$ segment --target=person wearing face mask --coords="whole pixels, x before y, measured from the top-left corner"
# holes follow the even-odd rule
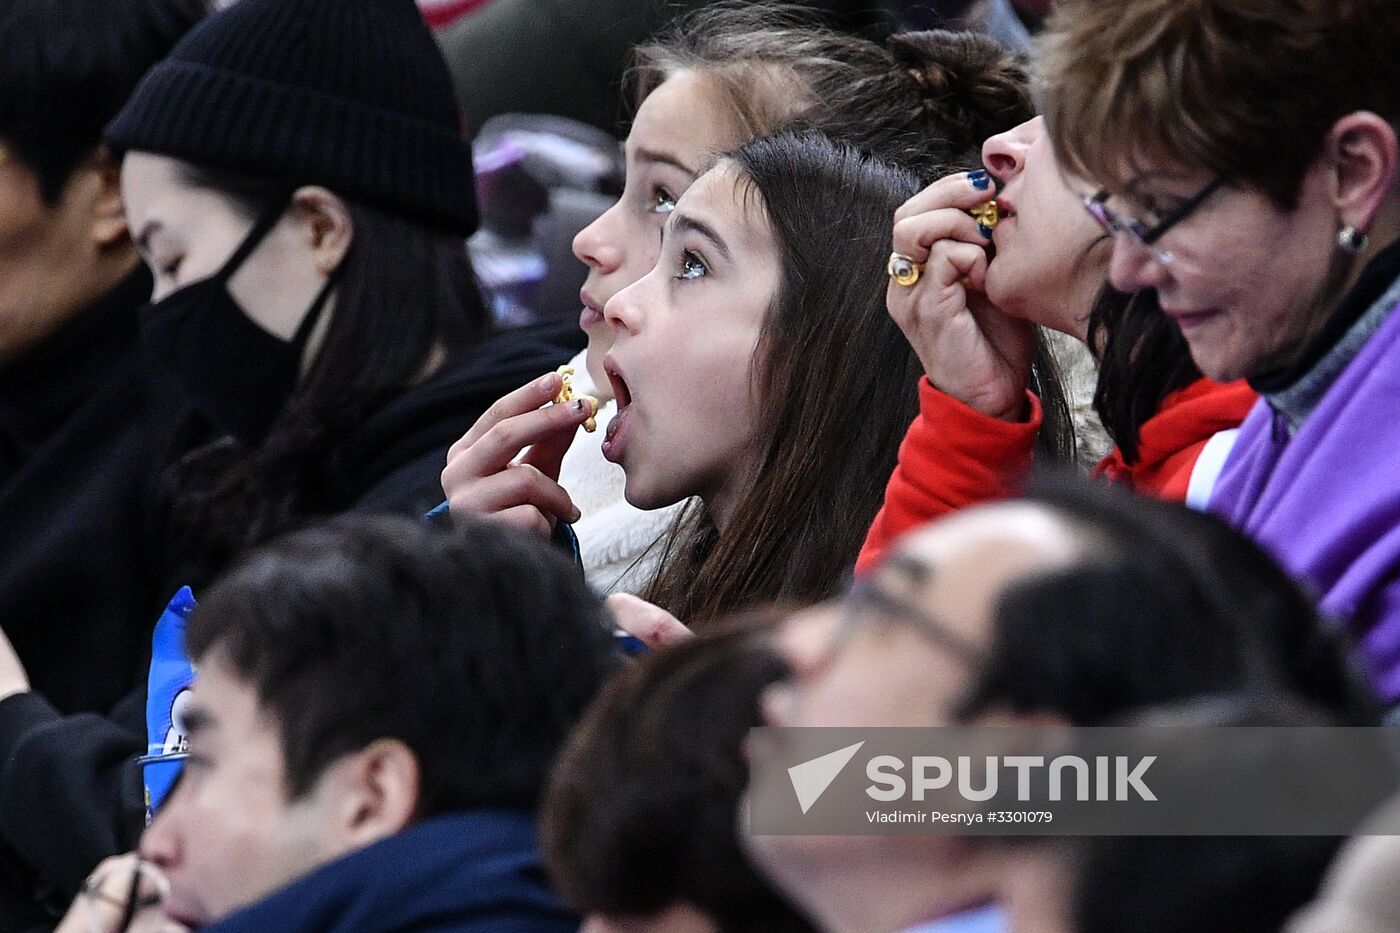
[[[248,546],[314,516],[361,508],[416,513],[433,505],[438,461],[455,427],[480,411],[499,385],[527,363],[556,362],[560,354],[534,331],[512,334],[478,348],[491,326],[461,243],[477,222],[470,154],[444,67],[413,5],[396,0],[352,11],[310,0],[272,15],[257,3],[242,3],[221,14],[156,69],[106,132],[110,146],[126,153],[121,177],[134,237],[155,277],[154,303],[143,322],[142,338],[160,374],[211,428],[183,448],[174,468],[174,528],[184,563],[196,559],[215,569]],[[365,39],[360,49],[340,47],[337,36],[376,33],[395,38],[392,54]],[[338,58],[360,61],[360,81],[347,81]],[[406,70],[399,81],[370,76],[378,70]]]
[[[447,447],[505,389],[568,358],[572,332],[531,329],[494,336],[462,244],[477,222],[471,158],[446,68],[412,0],[348,4],[334,0],[244,0],[202,22],[150,73],[106,130],[108,147],[124,155],[120,180],[134,242],[154,275],[153,303],[141,314],[141,339],[155,404],[149,414],[168,457],[150,519],[161,531],[162,602],[185,583],[199,590],[235,557],[281,532],[345,511],[420,515],[438,499],[438,472]],[[134,758],[144,746],[143,690],[137,689],[110,718],[65,718],[18,677],[0,678],[6,716],[0,735],[0,822],[31,864],[70,892],[99,859],[129,845],[145,811]],[[148,630],[160,610],[158,603],[130,623]],[[126,689],[136,688],[142,673],[130,670]]]

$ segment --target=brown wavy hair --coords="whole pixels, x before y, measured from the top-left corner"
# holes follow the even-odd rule
[[[1198,168],[1262,191],[1284,210],[1293,209],[1304,174],[1320,153],[1328,130],[1342,115],[1359,110],[1373,111],[1394,123],[1400,116],[1400,87],[1393,64],[1400,53],[1400,5],[1391,0],[1064,0],[1053,13],[1039,51],[1048,125],[1061,166],[1114,188],[1152,161]]]
[[[737,127],[748,139],[803,124],[914,172],[924,182],[977,163],[981,142],[1034,116],[1026,62],[991,39],[974,33],[937,30],[893,35],[884,45],[822,26],[811,10],[789,4],[728,2],[709,6],[680,20],[654,40],[637,47],[628,77],[633,100],[638,105],[666,79],[686,70],[709,77]]]

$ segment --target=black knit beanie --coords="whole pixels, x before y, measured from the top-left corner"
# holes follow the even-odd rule
[[[448,70],[414,0],[243,0],[197,25],[142,81],[129,101],[106,128],[105,139],[113,149],[150,151],[205,166],[256,176],[285,178],[289,183],[321,185],[342,195],[466,235],[478,226],[472,164]]]

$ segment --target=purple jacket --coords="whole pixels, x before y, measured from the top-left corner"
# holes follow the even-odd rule
[[[1210,501],[1210,509],[1253,537],[1320,597],[1322,608],[1350,632],[1376,689],[1387,703],[1400,702],[1400,311],[1387,316],[1292,436],[1265,399],[1257,403],[1246,419]]]

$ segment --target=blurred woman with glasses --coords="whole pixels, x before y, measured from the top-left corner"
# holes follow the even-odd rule
[[[1396,66],[1400,7],[1389,0],[1302,0],[1282,5],[1266,0],[1072,1],[1056,17],[1044,58],[1052,142],[1062,165],[1101,189],[1087,204],[1114,235],[1109,274],[1116,288],[1153,295],[1204,373],[1216,379],[1245,379],[1264,396],[1247,418],[1215,488],[1209,506],[1261,542],[1322,596],[1323,607],[1347,626],[1385,699],[1400,701],[1400,437],[1391,419],[1400,390],[1400,261],[1400,66]]]

